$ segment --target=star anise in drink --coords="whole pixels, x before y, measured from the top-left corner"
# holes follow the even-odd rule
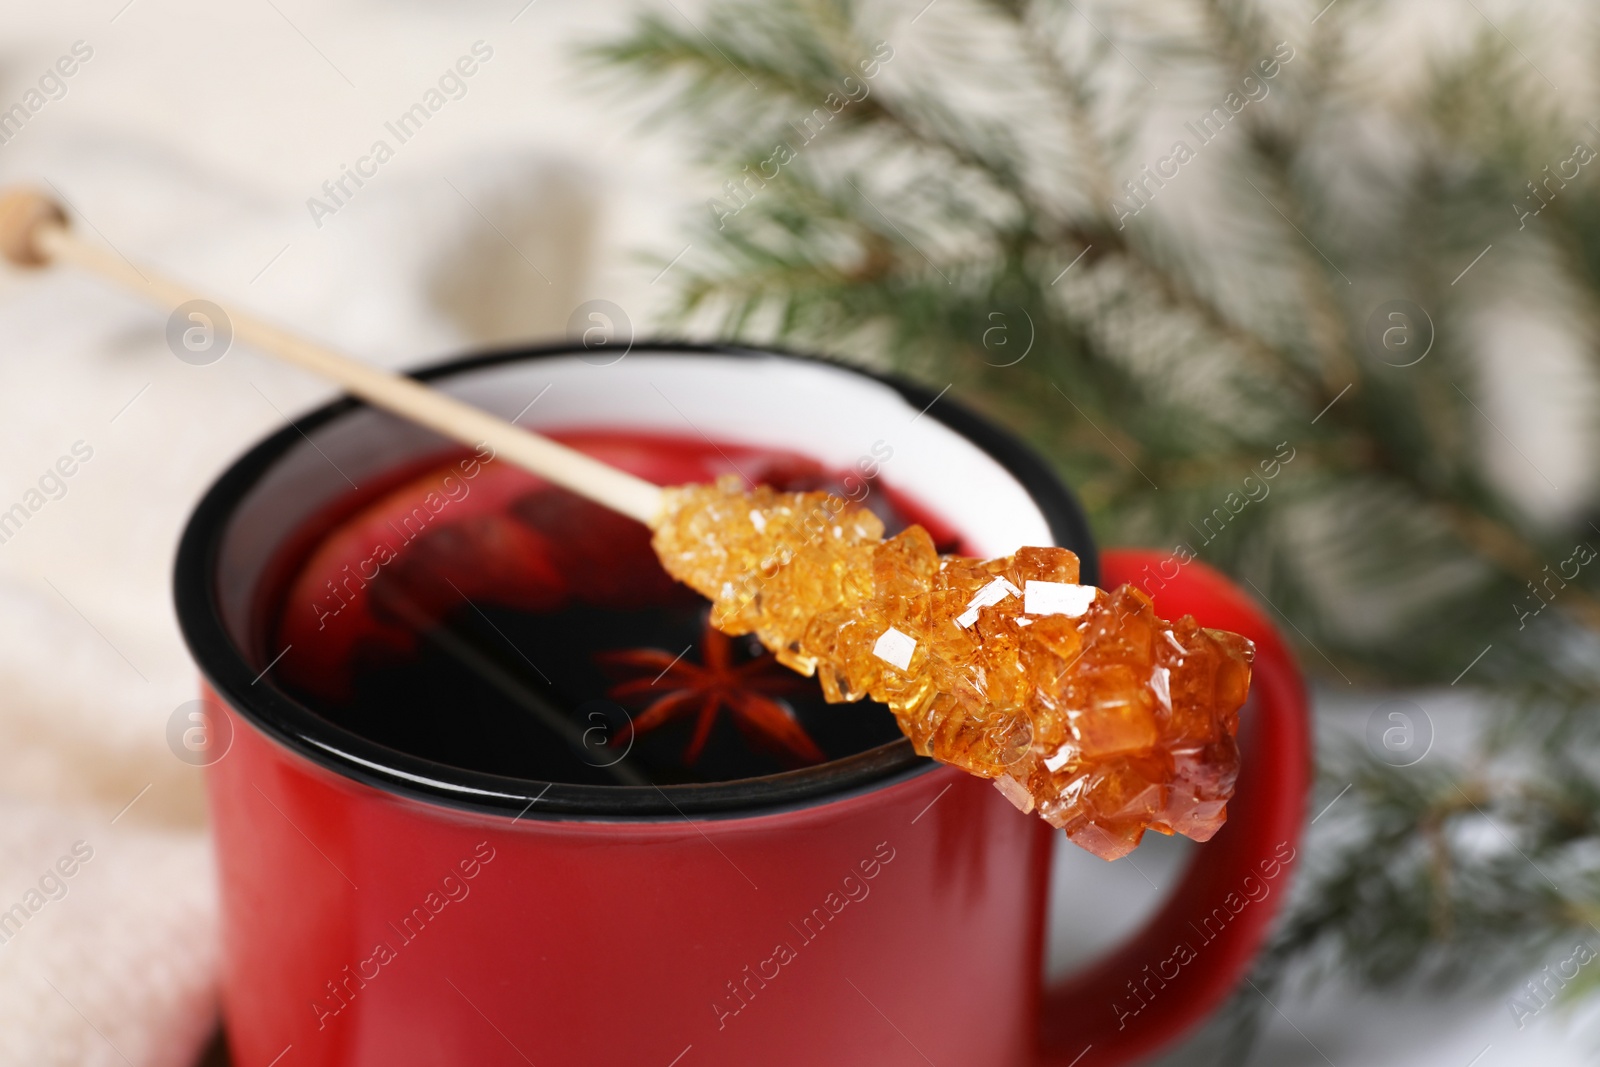
[[[773,698],[803,690],[809,683],[779,664],[769,652],[747,659],[739,656],[733,640],[706,624],[701,637],[698,662],[652,647],[601,652],[596,658],[601,665],[619,674],[637,672],[641,675],[610,688],[608,697],[623,702],[645,705],[613,739],[613,745],[626,746],[633,736],[644,734],[684,717],[696,716],[693,734],[681,757],[686,766],[693,766],[701,755],[721,711],[727,710],[740,733],[755,747],[771,751],[787,764],[801,766],[823,762],[826,758],[801,725],[787,702]]]

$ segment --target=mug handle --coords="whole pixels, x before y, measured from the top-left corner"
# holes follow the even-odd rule
[[[1177,577],[1167,578],[1176,558],[1156,550],[1107,550],[1102,559],[1102,585],[1108,589],[1131,583],[1153,595],[1156,613],[1166,619],[1191,614],[1203,625],[1237,632],[1255,642],[1251,712],[1240,718],[1241,771],[1226,824],[1202,846],[1161,908],[1132,939],[1096,963],[1043,990],[1041,1008],[1041,1067],[1090,1067],[1131,1062],[1180,1037],[1214,1011],[1245,977],[1287,892],[1311,777],[1308,706],[1304,680],[1284,640],[1256,604],[1219,572],[1194,559],[1178,567]],[[1057,835],[1044,823],[1040,832],[1053,841]]]

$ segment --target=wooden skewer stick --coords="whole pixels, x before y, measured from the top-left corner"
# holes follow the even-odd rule
[[[365,401],[472,447],[487,443],[497,456],[584,497],[654,527],[662,511],[662,489],[646,481],[405,377],[361,362],[245,314],[227,310],[237,341],[335,382]],[[0,256],[21,267],[41,267],[64,261],[143,296],[168,311],[203,296],[146,268],[136,268],[118,255],[72,234],[65,213],[53,199],[33,189],[13,189],[0,195]]]

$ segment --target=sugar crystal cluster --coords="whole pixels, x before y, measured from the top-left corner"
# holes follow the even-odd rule
[[[918,752],[991,780],[1022,811],[1035,811],[1087,850],[1109,860],[1133,850],[1146,828],[1205,841],[1222,825],[1238,771],[1237,716],[1248,690],[1253,645],[1239,635],[1200,627],[1191,616],[1169,623],[1154,615],[1149,597],[1129,585],[1111,593],[1079,584],[1078,558],[1065,548],[1022,548],[1014,556],[985,560],[939,555],[925,529],[913,525],[889,540],[875,514],[825,494],[749,490],[733,476],[715,483],[671,488],[652,543],[668,573],[713,600],[711,624],[730,635],[752,633],[787,666],[818,678],[828,701],[854,701],[868,695],[888,705]]]

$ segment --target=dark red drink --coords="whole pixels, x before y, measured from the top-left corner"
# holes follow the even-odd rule
[[[729,639],[709,629],[706,601],[662,572],[643,526],[484,453],[442,456],[340,504],[302,543],[310,544],[283,596],[276,630],[287,652],[276,673],[279,683],[338,725],[390,748],[484,773],[576,784],[721,781],[765,775],[866,751],[900,736],[892,714],[876,701],[830,706],[816,682],[782,668],[751,637]],[[861,502],[878,512],[891,533],[919,521],[950,551],[960,551],[960,540],[937,520],[861,471],[832,471],[798,454],[686,438],[606,432],[561,435],[567,444],[661,484],[703,482],[729,472],[784,490],[826,490]]]

